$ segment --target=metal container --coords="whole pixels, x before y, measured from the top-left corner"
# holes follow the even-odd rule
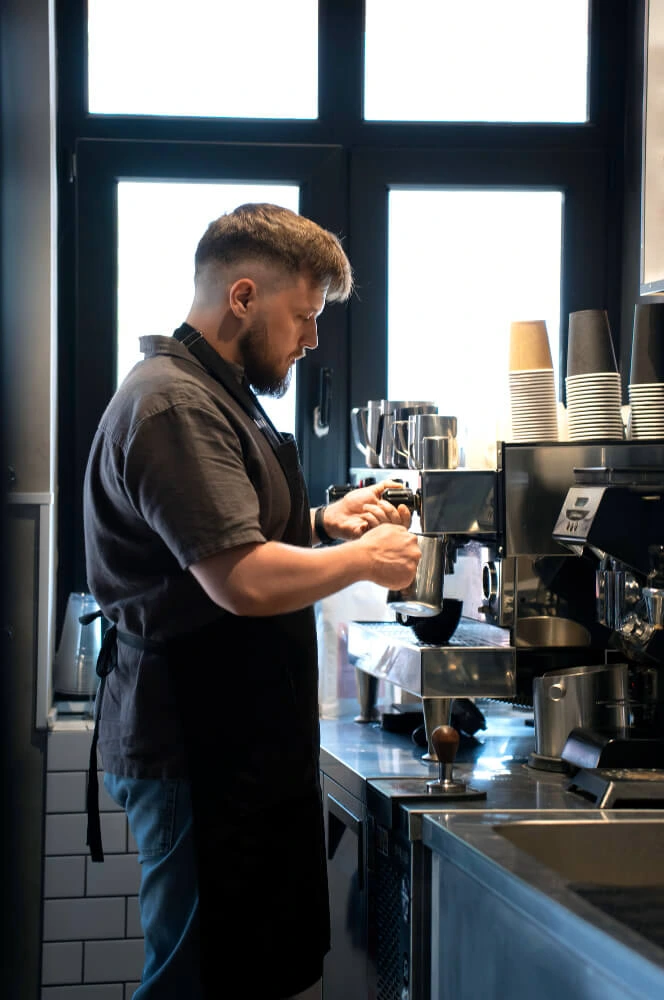
[[[366,466],[372,468],[378,467],[378,444],[379,422],[385,400],[369,400],[366,406],[353,408],[350,415],[352,432],[354,444],[363,455]]]
[[[406,431],[409,417],[414,414],[423,413],[436,414],[438,409],[436,403],[424,401],[402,401],[384,400],[379,422],[377,446],[379,467],[388,468],[406,468],[408,464],[407,456],[399,454],[396,427],[401,421]]]
[[[388,591],[387,602],[394,611],[417,617],[429,617],[440,614],[442,609],[443,591],[443,580],[445,560],[445,542],[443,536],[436,534],[415,534],[418,544],[422,554],[413,580],[409,586],[401,589]]]
[[[416,413],[408,416],[406,439],[405,443],[400,441],[402,455],[405,451],[408,467],[414,469],[428,468],[439,469],[456,468],[458,464],[457,418],[436,413]],[[448,444],[445,453],[445,461],[434,464],[430,461],[426,464],[424,458],[426,449],[424,443],[427,438],[441,438],[447,440]]]
[[[545,615],[519,618],[516,631],[516,646],[530,648],[573,647],[590,645],[590,633],[585,626],[569,618]]]
[[[95,693],[99,679],[96,673],[97,660],[101,646],[101,618],[98,617],[88,624],[82,624],[79,620],[81,616],[97,612],[99,608],[93,596],[89,594],[75,592],[69,595],[61,637],[55,659],[53,687],[56,694],[69,697],[92,697]]]
[[[585,728],[607,732],[623,733],[628,723],[628,669],[626,664],[601,664],[577,666],[546,673],[534,679],[533,688],[536,753],[541,756],[551,758],[560,758],[567,738],[574,728]]]

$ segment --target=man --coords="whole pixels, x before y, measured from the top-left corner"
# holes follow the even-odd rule
[[[140,903],[146,962],[137,1000],[177,1000],[227,996],[227,984],[245,982],[241,995],[266,999],[296,996],[319,982],[329,942],[329,916],[318,765],[319,739],[314,602],[360,579],[397,589],[412,581],[420,555],[406,509],[380,499],[386,484],[357,490],[311,513],[293,438],[276,432],[253,393],[284,393],[294,363],[317,345],[316,321],[327,301],[346,301],[353,285],[349,262],[337,238],[302,216],[272,205],[245,205],[211,223],[196,250],[194,300],[186,322],[172,335],[142,338],[144,358],[128,375],[105,411],[91,448],[83,492],[88,586],[114,628],[107,635],[116,648],[98,697],[97,729],[106,789],[126,810],[142,867]],[[104,859],[91,827],[92,858]],[[345,539],[346,544],[328,547],[316,543]]]

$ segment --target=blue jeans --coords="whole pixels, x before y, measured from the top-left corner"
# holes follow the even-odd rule
[[[145,949],[145,959],[141,985],[134,994],[135,1000],[202,1000],[203,994],[200,982],[198,893],[193,838],[190,788],[188,781],[128,778],[105,773],[104,784],[109,794],[126,812],[131,832],[138,847],[141,872],[139,902]]]

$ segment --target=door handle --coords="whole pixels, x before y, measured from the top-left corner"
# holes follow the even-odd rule
[[[319,388],[319,400],[318,404],[314,409],[313,422],[314,432],[318,438],[324,436],[329,432],[330,422],[330,414],[331,392],[333,369],[325,367],[320,369]]]
[[[358,845],[357,852],[358,890],[362,891],[364,887],[364,858],[363,835],[364,823],[329,793],[327,799],[327,810],[329,818],[328,825],[328,835],[327,854],[328,860],[332,859],[338,847],[344,832],[348,830],[356,836]]]

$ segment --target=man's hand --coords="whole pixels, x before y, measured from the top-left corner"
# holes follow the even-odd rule
[[[335,539],[353,540],[361,537],[369,530],[381,524],[394,524],[409,528],[411,521],[411,512],[404,503],[396,507],[389,501],[382,499],[383,492],[389,488],[403,489],[403,483],[388,480],[377,484],[352,490],[339,500],[327,506],[324,515],[324,527],[328,534]]]
[[[357,546],[368,552],[370,557],[370,571],[367,577],[378,585],[396,590],[409,586],[415,577],[421,554],[416,535],[407,530],[401,525],[381,524],[373,531],[369,532],[357,542]]]

